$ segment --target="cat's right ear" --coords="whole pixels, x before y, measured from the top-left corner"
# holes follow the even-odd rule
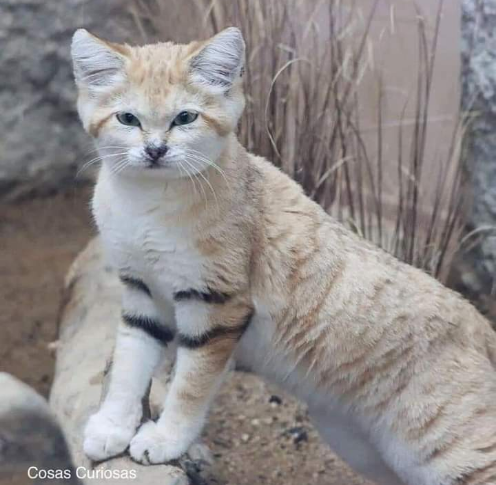
[[[73,36],[71,47],[71,53],[73,61],[74,73],[77,85],[81,88],[85,88],[91,91],[97,91],[122,82],[125,78],[125,46],[119,46],[121,52],[116,51],[116,46],[106,42],[94,36],[84,29],[78,29]]]
[[[204,47],[190,62],[190,71],[194,82],[207,86],[213,91],[223,93],[227,92],[240,78],[243,70],[245,53],[245,43],[241,32],[238,28],[232,27],[224,30],[208,41]]]

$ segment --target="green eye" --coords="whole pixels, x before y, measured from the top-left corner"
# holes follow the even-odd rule
[[[139,120],[136,116],[131,113],[118,113],[116,116],[119,122],[125,125],[129,126],[140,127],[141,125]]]
[[[173,122],[173,126],[180,126],[189,124],[193,122],[197,119],[198,115],[198,113],[186,111],[183,111],[177,115]]]

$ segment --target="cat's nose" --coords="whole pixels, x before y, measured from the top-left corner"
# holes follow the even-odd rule
[[[152,161],[157,161],[166,154],[168,150],[168,146],[165,144],[163,144],[158,146],[154,145],[150,145],[146,146],[145,151]]]

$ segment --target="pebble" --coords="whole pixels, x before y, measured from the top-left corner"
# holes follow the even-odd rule
[[[292,438],[295,445],[308,441],[308,433],[306,429],[302,426],[296,426],[284,432],[284,434],[288,435]]]

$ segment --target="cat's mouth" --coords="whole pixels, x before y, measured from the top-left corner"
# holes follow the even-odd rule
[[[170,163],[162,161],[158,161],[146,160],[144,168],[147,169],[154,170],[171,168],[170,167]]]

